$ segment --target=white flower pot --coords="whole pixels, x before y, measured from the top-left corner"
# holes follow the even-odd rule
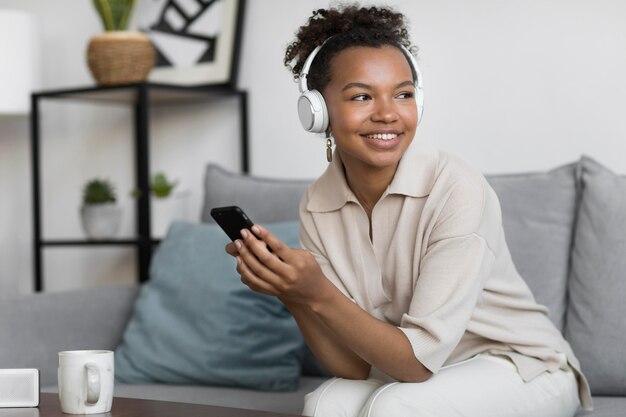
[[[116,237],[119,231],[121,222],[122,208],[114,203],[106,203],[102,204],[84,205],[81,209],[81,217],[84,232],[89,239],[98,240],[103,240]]]
[[[165,236],[170,224],[176,220],[189,221],[189,206],[190,190],[185,190],[171,195],[165,198],[151,197],[152,233],[154,237],[161,238]]]

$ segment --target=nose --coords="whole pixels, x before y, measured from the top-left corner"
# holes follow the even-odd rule
[[[388,99],[384,98],[376,101],[374,111],[371,116],[372,121],[387,123],[391,123],[397,120],[399,116],[394,104],[393,100]]]

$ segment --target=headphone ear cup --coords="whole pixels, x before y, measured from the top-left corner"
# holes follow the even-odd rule
[[[303,127],[306,130],[313,133],[322,133],[327,130],[329,122],[328,111],[322,94],[316,90],[309,90],[302,93],[299,98],[297,107],[300,120]]]
[[[416,87],[416,101],[418,120],[418,125],[420,124],[423,116],[424,98],[423,92],[421,88]]]

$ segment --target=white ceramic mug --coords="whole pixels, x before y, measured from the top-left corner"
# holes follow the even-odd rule
[[[81,351],[67,351],[59,352],[58,383],[60,403],[63,413],[72,414],[84,414],[105,413],[110,411],[112,406],[114,382],[114,352],[106,350],[85,350]]]

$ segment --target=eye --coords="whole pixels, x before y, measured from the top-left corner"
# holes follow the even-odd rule
[[[363,94],[358,94],[351,97],[351,100],[356,101],[364,101],[369,99],[370,98],[367,94],[361,93]]]
[[[402,99],[409,99],[414,97],[414,92],[408,91],[407,92],[403,92],[397,95],[396,97]]]

